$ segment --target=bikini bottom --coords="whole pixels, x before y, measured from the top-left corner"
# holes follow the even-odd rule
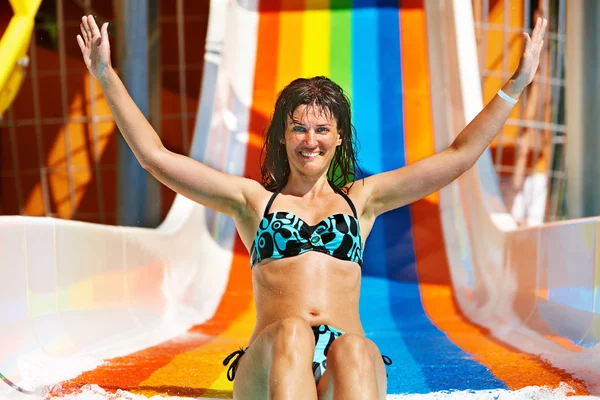
[[[312,330],[315,336],[315,349],[313,357],[312,369],[316,384],[318,384],[326,369],[327,365],[327,354],[330,347],[335,339],[345,333],[327,325],[312,326]],[[227,372],[227,377],[229,381],[234,381],[238,363],[249,347],[232,352],[223,362],[223,365],[226,366],[233,360]],[[383,360],[385,365],[391,365],[392,361],[388,356],[382,355]]]

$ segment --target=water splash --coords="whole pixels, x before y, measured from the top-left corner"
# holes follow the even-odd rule
[[[564,399],[570,394],[575,393],[575,390],[570,386],[564,383],[560,383],[559,387],[555,388],[534,386],[527,387],[514,391],[498,389],[490,390],[443,391],[424,394],[388,395],[386,400],[409,400],[413,399],[438,400],[461,400],[465,399],[469,400],[543,400]],[[52,400],[162,400],[189,400],[189,398],[169,396],[165,397],[158,395],[149,398],[142,395],[135,394],[125,391],[119,390],[115,393],[108,392],[96,385],[85,385],[76,393],[51,397]],[[569,399],[600,399],[599,397],[591,396],[569,396]],[[205,399],[208,400],[220,400],[218,399]]]

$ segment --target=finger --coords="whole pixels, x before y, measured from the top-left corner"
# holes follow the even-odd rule
[[[542,51],[543,47],[544,38],[547,24],[547,19],[543,19],[542,24],[538,33],[537,34],[536,43],[535,41],[537,53],[538,52],[539,53]]]
[[[537,44],[538,43],[543,39],[547,23],[547,20],[543,17],[536,26],[536,28],[534,34],[534,40]]]
[[[84,16],[83,18],[82,16],[82,23],[85,30],[87,42],[91,42],[92,38],[92,34],[91,29],[88,22],[88,18]]]
[[[86,47],[83,38],[82,39],[81,35],[77,35],[77,42],[79,46],[81,51],[83,52],[84,51]]]
[[[538,17],[535,24],[531,34],[532,41],[535,41],[539,32],[539,30],[541,22],[540,23],[541,18]]]
[[[84,34],[83,37],[84,40],[87,44],[89,41],[89,36],[90,38],[89,31],[89,27],[87,23],[87,17],[83,16],[81,21],[82,33]]]
[[[85,45],[87,42],[87,34],[83,25],[83,23],[81,23],[80,26],[82,41],[83,39],[84,43]]]
[[[527,32],[523,32],[523,52],[527,52],[530,49],[532,41],[531,38]]]
[[[108,43],[108,31],[107,33],[108,26],[108,22],[107,22],[103,24],[101,28],[101,33],[102,41],[106,43]]]
[[[88,18],[88,22],[92,31],[93,37],[95,37],[100,36],[100,32],[95,20],[93,16],[89,14]]]

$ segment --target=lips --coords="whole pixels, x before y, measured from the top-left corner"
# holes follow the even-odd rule
[[[319,152],[299,152],[303,159],[307,161],[317,160],[316,159],[317,157],[323,153]]]

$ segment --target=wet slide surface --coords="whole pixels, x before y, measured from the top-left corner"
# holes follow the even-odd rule
[[[276,93],[294,78],[327,75],[347,91],[352,101],[353,119],[360,143],[359,161],[366,176],[401,167],[434,153],[428,69],[426,22],[423,1],[272,0],[259,4],[255,69],[244,175],[259,179],[258,158],[264,129],[272,112]],[[579,394],[588,393],[582,383],[534,356],[518,352],[495,340],[484,330],[466,320],[454,303],[439,212],[439,197],[435,194],[423,200],[380,217],[366,243],[360,310],[366,334],[394,361],[388,368],[388,394],[415,394],[446,390],[517,389],[532,385],[558,387],[561,381],[568,384]],[[109,360],[102,366],[63,383],[51,393],[57,396],[79,392],[83,386],[94,383],[110,393],[120,389],[137,394],[202,398],[231,398],[232,383],[228,382],[222,360],[239,347],[246,346],[255,321],[248,253],[237,236],[232,247],[233,259],[226,291],[214,317],[175,339],[130,355]]]

